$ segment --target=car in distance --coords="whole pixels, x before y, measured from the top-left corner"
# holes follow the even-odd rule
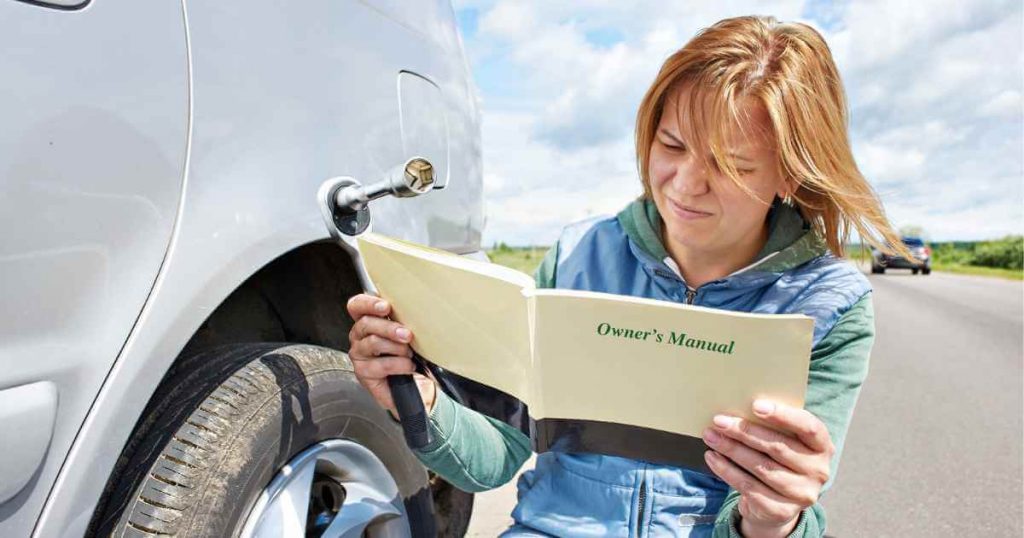
[[[478,258],[484,218],[478,109],[452,7],[447,0],[194,1],[190,0],[0,0],[0,220],[7,231],[0,248],[0,537],[43,538],[94,536],[405,536],[462,534],[469,520],[472,498],[430,475],[404,443],[401,429],[355,380],[348,357],[347,298],[363,291],[360,262],[333,238],[323,220],[316,193],[327,179],[345,176],[369,183],[414,155],[430,159],[442,189],[412,198],[383,197],[372,205],[374,231]]]
[[[924,276],[931,273],[931,250],[922,239],[915,237],[903,237],[902,242],[916,259],[907,259],[901,256],[886,254],[874,248],[871,249],[872,259],[871,272],[877,274],[884,274],[887,269],[910,269],[915,276],[920,271]]]

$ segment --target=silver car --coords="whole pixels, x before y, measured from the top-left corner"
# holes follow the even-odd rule
[[[0,254],[0,537],[158,536],[371,536],[460,535],[466,527],[473,499],[431,476],[404,444],[401,430],[355,381],[347,355],[347,298],[365,289],[357,251],[331,235],[317,193],[324,183],[343,176],[367,185],[415,155],[434,165],[434,191],[410,198],[385,197],[371,203],[373,230],[479,258],[483,215],[479,126],[475,95],[450,4],[440,0],[197,1],[193,0],[0,0],[0,219],[6,231]]]
[[[929,275],[931,271],[931,248],[926,245],[922,239],[915,237],[902,237],[901,241],[914,257],[912,260],[901,256],[885,254],[873,246],[871,250],[871,273],[876,274],[884,274],[887,269],[910,269],[915,276],[919,271],[924,275]]]

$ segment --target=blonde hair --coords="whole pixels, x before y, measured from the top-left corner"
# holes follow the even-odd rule
[[[638,109],[636,128],[636,154],[645,198],[651,198],[648,160],[667,97],[678,98],[679,115],[690,120],[679,126],[690,147],[710,149],[711,163],[749,193],[731,160],[727,158],[724,143],[734,126],[750,128],[749,118],[741,117],[740,100],[752,98],[765,108],[773,133],[767,133],[776,141],[779,172],[795,188],[791,195],[798,209],[836,256],[845,256],[845,246],[854,228],[863,241],[885,252],[912,258],[886,217],[880,200],[855,163],[847,135],[848,121],[844,90],[829,49],[821,35],[807,24],[778,22],[774,17],[750,16],[722,20],[699,33],[665,61]]]

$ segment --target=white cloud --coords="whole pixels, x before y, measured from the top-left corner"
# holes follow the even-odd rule
[[[946,191],[937,193],[931,192],[934,197],[912,196],[892,196],[886,206],[889,215],[897,229],[903,226],[925,224],[926,238],[933,240],[941,240],[953,238],[960,240],[977,240],[999,238],[1009,234],[1004,223],[1020,219],[1022,199],[1003,196],[999,193],[988,193],[984,201],[974,203],[971,192]],[[1008,182],[1015,178],[1006,178]],[[1016,233],[1022,233],[1019,228]]]
[[[1024,103],[1021,92],[1013,89],[1008,89],[1000,92],[983,104],[978,110],[980,114],[986,117],[1003,118],[1011,120],[1020,118],[1024,113]]]
[[[897,182],[913,181],[922,178],[926,156],[921,150],[907,148],[899,148],[879,143],[866,142],[855,146],[855,157],[860,164],[861,172],[875,184],[886,185]]]
[[[630,200],[640,194],[641,188],[633,167],[633,148],[627,139],[567,151],[532,138],[529,134],[537,120],[537,114],[526,112],[497,112],[484,116],[482,128],[485,168],[484,185],[487,198],[487,224],[483,240],[487,246],[500,240],[513,244],[545,245],[552,243],[564,224],[592,215],[613,214]]]
[[[529,4],[517,2],[500,2],[486,13],[480,22],[480,31],[497,37],[510,38],[514,39],[529,33],[536,23],[533,10]]]

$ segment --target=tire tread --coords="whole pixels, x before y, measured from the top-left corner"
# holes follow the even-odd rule
[[[230,355],[232,359],[243,357],[252,361],[238,369],[206,396],[181,424],[160,453],[125,513],[127,517],[121,536],[157,536],[178,534],[182,516],[197,501],[194,497],[205,470],[215,462],[209,460],[220,456],[217,445],[238,427],[231,422],[251,406],[256,396],[276,388],[270,376],[258,370],[266,367],[253,360],[276,346],[248,345]],[[237,364],[238,360],[226,360],[230,364]]]
[[[236,468],[249,440],[245,435],[247,425],[265,415],[268,404],[280,405],[283,392],[304,384],[343,380],[355,387],[351,363],[343,352],[304,344],[250,343],[210,349],[179,360],[165,377],[124,450],[106,491],[110,492],[86,535],[151,538],[159,536],[220,536],[244,516],[246,498],[239,497],[230,515],[213,508],[209,500],[225,498],[222,468]],[[408,484],[427,479],[425,472],[408,450],[389,453]],[[411,516],[431,519],[428,527],[433,528],[433,505],[428,488],[407,497],[406,504]],[[360,394],[360,407],[378,415],[391,440],[404,448],[400,431],[366,394]],[[305,417],[306,409],[295,409]],[[232,498],[240,492],[231,491]]]

